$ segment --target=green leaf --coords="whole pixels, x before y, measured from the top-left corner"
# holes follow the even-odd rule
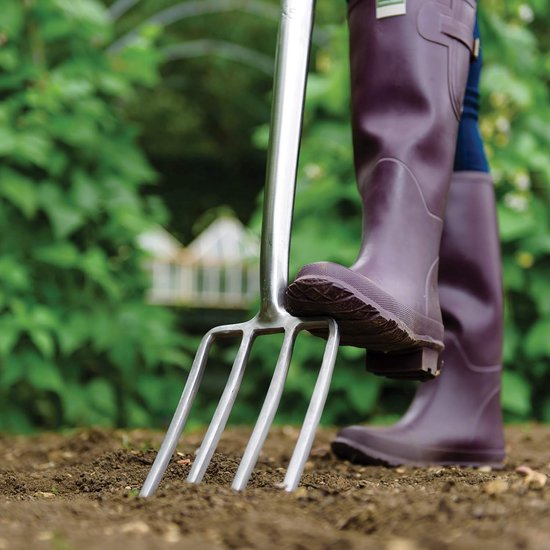
[[[531,390],[528,382],[521,374],[513,371],[508,370],[503,372],[502,389],[502,405],[504,410],[527,419],[532,411],[531,400]]]
[[[368,377],[364,372],[357,372],[348,367],[340,370],[338,374],[333,381],[332,388],[341,390],[345,393],[346,399],[355,409],[363,415],[370,413],[376,405],[380,389],[380,384],[378,379],[372,377]]]
[[[111,275],[108,259],[104,251],[98,248],[91,248],[81,255],[78,264],[79,268],[93,281],[99,285],[111,296],[115,296],[120,294],[116,279]]]
[[[2,14],[0,18],[0,34],[6,34],[8,39],[11,40],[17,36],[23,27],[24,17],[24,9],[21,0],[2,0]]]
[[[84,222],[84,217],[82,213],[72,205],[68,203],[57,186],[53,183],[46,183],[41,185],[40,190],[40,203],[46,212],[51,223],[56,238],[61,239],[68,236],[81,226]]]
[[[489,84],[492,90],[506,90],[506,94],[516,103],[521,107],[526,108],[530,107],[533,100],[533,93],[532,89],[527,82],[519,78],[507,67],[501,64],[494,63],[490,66],[485,66],[484,77],[484,83]],[[512,29],[509,25],[506,29]]]
[[[0,431],[3,432],[21,434],[30,434],[33,430],[32,420],[29,413],[16,405],[14,405],[8,408],[10,414],[0,414]]]
[[[508,256],[504,256],[502,260],[502,267],[506,290],[515,290],[519,292],[523,292],[525,287],[525,270],[518,265],[517,259],[514,256],[510,255]]]
[[[101,198],[97,183],[89,175],[82,171],[76,171],[73,177],[71,194],[74,202],[79,208],[87,212],[95,212],[100,204]]]
[[[107,380],[101,379],[94,379],[86,386],[86,392],[88,396],[88,402],[91,407],[107,419],[114,419],[117,411],[116,402],[116,396],[113,387]]]
[[[111,348],[108,353],[109,358],[117,367],[123,373],[131,375],[135,371],[137,363],[137,356],[135,343],[128,340],[119,340],[111,346]]]
[[[157,376],[147,375],[139,377],[136,384],[138,393],[147,405],[150,410],[156,411],[160,411],[164,410],[164,406],[167,398],[166,393],[167,388],[164,380]]]
[[[25,375],[19,356],[11,356],[3,359],[1,363],[0,372],[0,387],[5,388],[10,388],[17,383],[25,379]]]
[[[52,358],[55,350],[55,346],[54,341],[49,332],[42,329],[34,328],[29,331],[29,336],[31,340],[37,348],[45,358]]]
[[[64,116],[56,116],[50,126],[51,133],[59,140],[69,145],[83,150],[95,148],[99,143],[96,121],[86,116],[76,116],[73,114]]]
[[[508,242],[513,241],[528,235],[536,228],[536,224],[535,220],[530,212],[520,212],[512,210],[506,206],[499,205],[498,210],[499,224],[501,239],[504,242]]]
[[[524,340],[517,327],[513,324],[511,320],[507,319],[505,321],[504,332],[506,336],[504,339],[503,352],[503,361],[507,364],[513,364],[513,363],[518,352],[521,348],[521,345]]]
[[[53,329],[59,328],[57,312],[55,309],[51,308],[41,305],[35,305],[31,311],[31,316],[33,323],[37,326],[44,328]]]
[[[7,199],[23,213],[26,218],[32,218],[36,211],[38,204],[38,196],[36,184],[31,180],[8,168],[5,168],[0,171],[0,195]]]
[[[0,283],[8,290],[12,292],[17,291],[27,291],[31,288],[30,271],[30,266],[24,264],[16,258],[6,254],[2,256],[0,254]]]
[[[188,354],[179,349],[172,347],[160,350],[160,359],[167,364],[173,365],[184,368],[190,364],[191,364],[191,359]],[[156,364],[158,358],[158,351],[155,358],[150,358],[149,363]]]
[[[10,355],[13,349],[19,340],[20,330],[18,326],[8,317],[0,318],[0,356],[5,358]]]
[[[531,294],[535,297],[537,309],[541,317],[550,317],[550,272],[546,269],[540,268],[530,277],[531,287]]]
[[[99,2],[91,2],[87,0],[53,0],[53,5],[58,7],[61,12],[59,16],[73,19],[73,20],[76,25],[86,23],[84,24],[104,25],[107,21],[107,14],[105,9]]]
[[[149,426],[151,422],[149,412],[134,400],[129,400],[126,405],[127,423],[132,427],[138,427]]]
[[[52,152],[52,143],[48,134],[42,130],[30,129],[26,131],[18,133],[14,149],[14,154],[26,165],[35,165],[44,168],[48,167],[50,156]]]
[[[67,382],[61,398],[63,405],[63,414],[65,423],[72,425],[86,425],[86,420],[88,416],[88,407],[86,390],[80,383],[72,382]],[[74,365],[74,370],[76,370],[77,365]]]
[[[123,78],[119,75],[110,73],[104,73],[99,76],[99,80],[98,84],[105,93],[116,96],[123,97],[129,93],[129,89],[128,82]]]
[[[43,391],[52,391],[56,393],[61,394],[65,388],[63,380],[54,363],[44,360],[33,354],[26,354],[25,366],[26,374],[30,383],[35,389]]]
[[[542,319],[537,321],[536,321],[529,332],[525,341],[525,352],[527,356],[531,358],[550,357],[550,319]]]
[[[57,336],[60,348],[64,356],[69,356],[79,349],[84,347],[85,343],[90,340],[91,336],[89,316],[81,313],[72,313],[65,321],[63,324],[64,328],[57,332]]]
[[[8,127],[0,126],[0,156],[8,155],[13,152],[16,142],[14,134],[12,130]]]
[[[65,241],[59,241],[49,245],[43,246],[34,250],[34,255],[36,259],[47,264],[62,268],[73,268],[78,264],[79,258],[79,251],[72,243]]]
[[[0,51],[0,67],[4,69],[7,73],[13,71],[17,68],[18,62],[18,58],[16,50],[14,48],[4,47]],[[0,147],[0,155],[2,153]]]

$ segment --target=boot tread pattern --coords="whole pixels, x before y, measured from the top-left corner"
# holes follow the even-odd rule
[[[438,349],[434,342],[416,335],[402,323],[390,318],[387,312],[374,303],[369,303],[345,287],[324,279],[308,277],[307,279],[297,279],[288,287],[286,295],[286,305],[290,314],[304,316],[328,315],[337,321],[341,332],[341,344],[373,350],[372,362],[367,361],[367,370],[391,378],[422,380],[431,379],[438,374],[438,366],[428,368],[421,360],[413,361],[405,360],[412,353],[416,356],[424,348],[428,347]],[[325,338],[327,334],[322,331],[310,331],[315,335]],[[396,360],[388,361],[385,356],[390,356]]]

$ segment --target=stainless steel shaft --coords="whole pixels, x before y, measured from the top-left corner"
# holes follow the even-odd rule
[[[261,302],[259,318],[269,319],[284,312],[283,298],[288,282],[289,258],[291,231],[305,95],[315,0],[282,0],[280,23],[276,56],[270,136],[267,164],[267,172],[264,199],[260,268]]]

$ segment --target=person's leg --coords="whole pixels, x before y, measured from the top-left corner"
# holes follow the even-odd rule
[[[327,315],[337,319],[342,333],[341,344],[368,348],[367,368],[392,377],[428,378],[435,375],[439,366],[439,354],[443,348],[443,327],[437,289],[438,256],[446,201],[453,165],[457,132],[470,60],[474,50],[475,0],[452,0],[446,4],[429,0],[407,0],[405,15],[377,18],[377,2],[370,0],[352,0],[349,5],[350,49],[352,97],[352,122],[356,172],[364,213],[363,243],[356,263],[350,268],[327,262],[305,265],[287,291],[287,309],[296,316]]]
[[[337,456],[366,463],[382,461],[392,465],[407,463],[422,464],[432,463],[474,465],[500,463],[505,455],[500,400],[502,332],[502,296],[500,259],[494,193],[478,125],[479,78],[481,67],[481,58],[471,64],[465,100],[465,106],[459,129],[455,159],[455,170],[448,201],[440,255],[439,291],[445,329],[444,367],[439,378],[421,385],[407,413],[396,425],[386,428],[351,427],[342,429],[333,443],[333,449]]]

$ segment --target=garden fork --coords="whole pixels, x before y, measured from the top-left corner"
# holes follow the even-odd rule
[[[290,492],[297,487],[307,460],[328,393],[339,343],[339,332],[336,322],[330,318],[299,318],[291,316],[284,308],[284,293],[287,286],[291,229],[302,121],[315,0],[282,0],[274,79],[274,91],[263,218],[260,261],[260,310],[254,318],[244,323],[216,327],[209,331],[201,341],[180,400],[159,452],[140,493],[143,498],[152,495],[156,489],[174,452],[202,379],[210,347],[217,338],[241,336],[241,343],[226,385],[213,417],[192,465],[187,481],[197,483],[201,481],[214,453],[231,411],[243,377],[251,347],[256,337],[265,334],[284,333],[283,344],[264,403],[232,484],[234,490],[244,490],[254,468],[281,399],[296,337],[299,331],[325,329],[328,334],[323,360],[301,430],[281,487]]]

